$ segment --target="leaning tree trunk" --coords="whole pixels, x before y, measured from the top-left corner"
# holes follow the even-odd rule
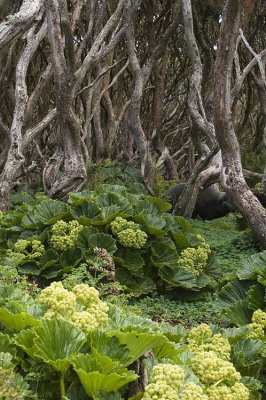
[[[218,144],[217,146],[213,123],[207,119],[206,113],[204,108],[202,96],[202,79],[203,73],[202,64],[196,38],[194,33],[193,20],[192,4],[191,0],[182,0],[183,21],[186,41],[192,69],[188,99],[188,106],[190,115],[195,129],[196,127],[206,137],[207,141],[211,146],[211,151],[208,146],[202,147],[203,153],[201,157],[197,162],[181,195],[173,210],[173,214],[181,215],[187,218],[191,218],[194,210],[198,194],[201,189],[208,186],[213,183],[217,182],[221,165]]]
[[[231,113],[231,86],[233,63],[236,47],[236,43],[240,26],[240,16],[245,14],[247,3],[243,4],[243,0],[229,0],[226,7],[221,27],[217,53],[215,76],[214,114],[215,118],[214,122],[216,131],[216,135],[222,152],[222,165],[221,178],[222,184],[227,193],[238,209],[245,217],[247,222],[256,234],[262,247],[266,249],[266,212],[258,200],[253,194],[246,184],[243,174],[241,161],[239,144],[234,129]]]
[[[83,184],[86,177],[86,170],[82,152],[79,122],[74,112],[72,102],[72,83],[74,66],[73,45],[73,36],[71,32],[70,22],[68,18],[68,13],[66,0],[46,0],[46,8],[48,31],[48,38],[50,43],[56,93],[56,106],[58,114],[58,148],[44,172],[44,183],[48,192],[49,196],[64,199],[70,191],[78,191]],[[63,163],[63,171],[61,175],[58,179],[56,173],[61,166]],[[65,38],[65,49],[61,29],[61,25]]]
[[[23,136],[24,115],[27,102],[27,90],[26,77],[30,61],[35,53],[40,43],[46,35],[46,23],[44,22],[37,34],[35,31],[37,24],[32,26],[27,34],[27,44],[24,49],[19,60],[16,70],[15,108],[13,119],[10,131],[10,146],[8,152],[6,161],[2,172],[0,176],[0,209],[6,211],[9,207],[9,202],[10,192],[14,181],[20,168],[22,167],[25,160],[23,152],[25,143],[24,144],[25,135]]]

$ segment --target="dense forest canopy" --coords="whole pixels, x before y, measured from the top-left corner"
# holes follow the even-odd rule
[[[176,210],[177,214],[192,216],[198,191],[203,187],[219,180],[238,210],[246,217],[248,222],[257,232],[262,246],[266,246],[265,222],[266,218],[264,210],[245,184],[242,167],[243,159],[245,176],[255,175],[264,184],[266,100],[265,59],[265,1],[217,1],[125,0],[62,0],[10,1],[0,0],[1,93],[0,130],[0,185],[1,209],[8,209],[10,189],[26,184],[31,188],[43,187],[49,196],[62,199],[71,191],[80,190],[87,178],[86,164],[106,159],[138,166],[148,190],[152,195],[154,178],[158,174],[176,181],[189,181]]]

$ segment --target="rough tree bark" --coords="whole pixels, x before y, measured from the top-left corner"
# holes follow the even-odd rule
[[[202,64],[199,51],[194,32],[193,23],[193,17],[191,0],[182,0],[183,20],[186,42],[191,63],[192,69],[188,99],[188,106],[194,129],[199,129],[206,138],[211,149],[207,146],[202,147],[203,151],[202,155],[196,164],[183,192],[173,210],[173,214],[177,214],[182,215],[187,218],[191,218],[194,210],[198,193],[201,189],[217,181],[218,179],[221,166],[221,158],[220,153],[217,154],[218,150],[214,126],[212,122],[208,120],[206,115],[202,97],[202,79],[203,73]]]
[[[0,25],[0,52],[5,47],[9,45],[15,39],[22,35],[32,24],[40,12],[44,2],[43,0],[24,0],[20,9],[16,14],[8,16]]]
[[[241,15],[245,13],[245,3],[241,0],[229,0],[226,6],[222,21],[218,46],[215,73],[214,114],[214,122],[216,131],[216,135],[222,152],[222,159],[221,182],[229,197],[233,201],[237,208],[241,213],[246,218],[247,222],[256,234],[262,247],[266,249],[266,212],[258,200],[249,189],[244,179],[241,162],[239,144],[235,132],[231,114],[231,106],[232,102],[231,89],[232,71],[237,39],[239,32]]]
[[[13,182],[19,169],[23,165],[24,161],[23,148],[24,150],[23,132],[22,134],[25,110],[27,101],[27,90],[26,77],[28,68],[30,61],[46,33],[46,23],[44,23],[38,32],[35,34],[36,24],[34,24],[27,34],[27,45],[23,51],[17,66],[16,73],[15,110],[10,132],[10,145],[5,165],[0,177],[0,210],[7,210],[9,207],[9,197]]]
[[[65,40],[65,49],[64,46],[60,23],[60,17],[63,24],[63,31],[68,33],[71,28],[67,12],[67,5],[65,0],[46,0],[46,11],[48,30],[48,38],[50,43],[56,91],[56,105],[58,116],[58,147],[56,152],[46,167],[44,174],[44,183],[48,192],[49,196],[64,199],[70,191],[78,191],[83,184],[86,177],[86,170],[82,152],[79,122],[74,112],[72,102],[73,60],[71,47],[73,45],[68,35],[64,35],[69,40]],[[63,171],[59,179],[56,175],[61,165],[63,162]],[[67,59],[65,58],[64,51],[67,55]]]
[[[153,163],[151,151],[151,142],[147,138],[143,129],[141,122],[140,112],[144,89],[151,75],[152,69],[157,61],[161,58],[167,45],[169,39],[176,29],[179,21],[178,8],[176,7],[173,11],[172,21],[162,35],[158,44],[152,50],[151,54],[147,59],[142,66],[141,66],[136,53],[135,35],[133,21],[131,20],[126,31],[126,42],[129,59],[134,81],[134,85],[128,111],[128,126],[139,152],[139,155],[142,175],[147,188],[151,194],[153,193],[152,189],[153,177],[154,173],[153,168]],[[131,1],[132,7],[135,2]]]

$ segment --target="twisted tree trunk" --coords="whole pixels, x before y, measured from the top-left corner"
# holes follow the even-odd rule
[[[247,3],[240,0],[229,0],[226,7],[222,22],[218,47],[215,74],[214,117],[214,122],[216,131],[216,135],[222,152],[222,165],[221,178],[222,184],[227,193],[238,209],[245,218],[250,226],[256,234],[262,247],[266,250],[266,212],[258,200],[253,194],[246,184],[243,174],[241,161],[239,144],[235,132],[231,114],[231,106],[232,102],[231,91],[231,86],[233,63],[238,35],[240,26],[240,17],[245,15]]]
[[[79,190],[83,184],[86,177],[86,170],[82,152],[80,130],[79,122],[74,112],[72,102],[73,59],[72,54],[72,44],[69,36],[70,25],[70,21],[68,20],[67,5],[65,0],[46,0],[46,10],[48,29],[48,38],[50,43],[56,91],[56,105],[58,116],[58,149],[44,171],[44,183],[48,192],[49,196],[64,199],[69,192]],[[64,46],[60,23],[60,17],[65,34],[65,49]],[[63,163],[63,170],[59,179],[56,174],[60,167]],[[64,51],[67,56],[65,59]]]

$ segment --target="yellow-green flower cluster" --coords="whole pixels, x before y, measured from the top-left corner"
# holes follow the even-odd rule
[[[55,317],[67,320],[77,327],[86,332],[90,332],[106,325],[108,321],[108,307],[106,303],[101,301],[97,290],[85,284],[76,285],[73,289],[73,291],[69,291],[64,288],[62,282],[53,282],[48,288],[43,289],[39,298],[40,303],[47,307],[47,311],[43,317],[49,319]]]
[[[237,372],[234,366],[230,361],[230,356],[231,346],[227,339],[220,334],[212,334],[212,331],[207,324],[202,324],[197,327],[192,329],[191,330],[188,336],[189,349],[195,354],[192,360],[192,368],[194,373],[205,386],[204,399],[209,400],[249,400],[249,390],[241,383],[239,383],[241,376],[239,372]],[[199,399],[196,396],[196,390],[200,390],[196,387],[194,396],[181,397],[182,400],[193,399]]]
[[[214,385],[210,387],[206,390],[206,392],[208,396],[208,400],[249,400],[250,396],[250,392],[249,391],[245,386],[244,384],[236,382],[233,386],[229,387],[224,385],[220,386],[216,386]]]
[[[210,246],[200,235],[198,235],[201,242],[197,248],[191,247],[186,248],[182,251],[178,260],[178,266],[184,268],[188,269],[195,277],[199,276],[204,270],[207,265],[209,255],[211,251]]]
[[[100,327],[106,326],[108,322],[108,309],[109,311],[108,305],[100,300],[98,290],[85,284],[80,284],[73,287],[73,292],[76,296],[78,303],[85,307],[86,311],[91,315],[89,316],[94,316],[98,325],[96,329]]]
[[[211,330],[207,324],[202,324],[197,327],[192,328],[188,336],[189,349],[195,353],[204,351],[207,352],[211,351],[215,352],[217,356],[225,360],[229,361],[230,357],[231,347],[229,341],[219,333],[214,335],[213,335]]]
[[[151,383],[146,386],[143,398],[145,400],[159,400],[163,399],[168,400],[208,400],[208,397],[204,393],[202,388],[194,383],[190,383],[184,384],[185,374],[184,369],[177,365],[167,364],[159,364],[154,367],[152,376],[151,377]]]
[[[2,219],[3,219],[4,215],[3,211],[0,210],[0,223]]]
[[[22,239],[17,241],[14,245],[14,251],[17,256],[20,255],[20,257],[18,258],[25,259],[23,258],[37,259],[41,257],[44,252],[45,251],[44,246],[39,240],[31,240],[29,239],[27,240]]]
[[[260,309],[259,309],[255,311],[254,312],[252,318],[252,323],[248,325],[249,330],[248,337],[254,339],[261,339],[261,340],[265,339],[266,318],[266,312],[265,312]]]
[[[158,383],[160,382],[165,383],[173,389],[177,391],[180,388],[184,381],[185,375],[184,371],[181,367],[177,365],[167,364],[159,364],[155,366],[153,370],[153,374],[151,380],[152,383]]]
[[[241,377],[240,373],[236,371],[235,367],[232,363],[228,361],[218,357],[216,353],[212,351],[203,351],[196,353],[192,361],[192,368],[194,372],[198,377],[203,384],[212,385],[212,384],[219,385],[218,384],[232,385],[240,381]]]
[[[259,309],[255,311],[254,312],[252,318],[252,322],[255,323],[262,325],[265,329],[266,327],[266,312],[265,312],[260,309]]]
[[[78,235],[84,227],[77,222],[79,221],[73,220],[69,222],[62,221],[64,220],[59,220],[51,227],[51,231],[52,235],[50,239],[50,243],[53,248],[58,251],[63,251],[73,247],[76,245]]]
[[[144,246],[147,240],[147,234],[141,230],[139,224],[137,224],[132,221],[128,221],[121,217],[116,217],[114,221],[111,222],[111,229],[113,234],[117,237],[119,242],[125,247],[140,249]]]
[[[177,394],[177,392],[168,385],[165,383],[160,381],[156,383],[152,383],[146,386],[144,394],[142,399],[145,400],[176,400],[178,399]]]
[[[192,382],[190,382],[183,386],[182,390],[178,397],[178,399],[183,400],[209,400],[207,395],[203,393],[203,388],[196,384]]]
[[[48,309],[44,316],[46,318],[51,318],[56,317],[64,319],[69,320],[71,319],[72,315],[75,311],[76,302],[76,298],[75,294],[68,290],[64,288],[62,282],[52,282],[49,286],[42,290],[39,298],[39,302],[47,307]]]

